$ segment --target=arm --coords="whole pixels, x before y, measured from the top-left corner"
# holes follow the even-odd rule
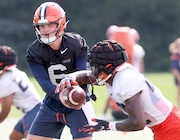
[[[0,119],[0,123],[3,122],[8,115],[10,111],[12,103],[13,98],[13,94],[10,94],[10,95],[1,99],[1,106]]]
[[[71,83],[77,83],[77,81],[79,85],[87,84],[91,84],[95,83],[96,79],[95,77],[91,75],[91,71],[85,70],[80,70],[82,71],[78,71],[71,73],[67,75],[66,76],[66,77],[62,79],[59,85],[58,87],[57,85],[56,92],[58,92],[64,89],[64,88],[74,85]]]
[[[144,128],[146,124],[146,122],[143,109],[143,104],[142,106],[140,98],[141,92],[138,93],[134,95],[134,96],[130,98],[125,101],[126,110],[128,113],[129,118],[122,122],[116,123],[116,129],[119,131],[135,131],[144,129]]]
[[[42,65],[31,62],[29,62],[29,65],[32,72],[35,78],[36,79],[43,90],[44,92],[53,98],[57,100],[59,100],[59,96],[60,95],[56,94],[55,93],[56,86],[53,85],[50,80],[47,72],[43,66]]]
[[[97,125],[88,125],[84,126],[85,130],[83,131],[86,132],[91,133],[96,131],[105,130],[123,131],[136,131],[144,129],[145,125],[146,127],[146,122],[143,109],[143,104],[142,106],[140,98],[141,92],[138,93],[134,95],[134,96],[130,98],[125,101],[126,107],[126,109],[128,113],[128,118],[125,120],[121,122],[108,122],[104,120],[95,119],[91,120],[97,122]]]
[[[85,70],[80,70],[82,71],[77,71],[69,74],[67,75],[66,76],[66,77],[62,79],[60,83],[56,88],[55,93],[61,93],[61,91],[65,88],[69,87],[73,85],[77,85],[79,84],[80,86],[86,84],[94,84],[96,80],[96,78],[95,77],[91,75],[91,71]],[[94,95],[94,94],[92,94],[91,97],[95,102],[96,98]]]
[[[83,71],[78,71],[71,74],[68,74],[71,76],[75,78],[75,79],[80,85],[85,84],[90,84],[95,83],[96,79],[92,74],[91,76],[91,71],[85,70]]]

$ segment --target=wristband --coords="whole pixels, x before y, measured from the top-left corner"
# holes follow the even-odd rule
[[[113,131],[117,131],[116,126],[116,122],[110,122],[109,125],[109,129]]]

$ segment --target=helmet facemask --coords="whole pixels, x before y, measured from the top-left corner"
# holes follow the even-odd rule
[[[40,42],[46,44],[50,44],[57,40],[57,39],[63,35],[63,33],[64,32],[60,31],[60,26],[62,25],[58,24],[57,23],[57,28],[53,31],[48,33],[48,34],[41,34],[41,32],[39,30],[39,25],[37,26],[35,26],[35,32],[37,37]],[[52,37],[51,34],[54,34]],[[47,35],[48,35],[50,36],[48,38]],[[45,35],[46,35],[46,37],[44,37]],[[49,23],[52,24],[54,23]]]
[[[106,66],[107,69],[105,71],[104,69],[105,67],[104,66],[100,65],[102,66],[91,66],[91,70],[93,75],[97,78],[96,81],[97,84],[101,86],[102,85],[104,85],[107,80],[112,76],[112,74],[108,72],[107,71],[110,66],[111,68],[111,64],[107,65],[109,66]]]

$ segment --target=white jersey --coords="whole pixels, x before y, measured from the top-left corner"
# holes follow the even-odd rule
[[[7,96],[11,94],[13,94],[13,102],[12,104],[18,109],[25,113],[29,111],[34,108],[37,104],[41,103],[41,99],[39,95],[34,87],[30,82],[30,81],[25,72],[18,70],[20,69],[14,68],[11,70],[6,72],[0,76],[0,97],[2,98]]]
[[[173,106],[173,104],[164,97],[159,89],[156,87],[141,74],[131,65],[127,63],[123,65],[118,69],[113,81],[112,86],[110,86],[107,82],[106,85],[108,90],[112,97],[117,103],[125,105],[125,100],[129,99],[130,98],[139,92],[142,91],[141,97],[141,101],[144,109],[144,112],[146,120],[151,122],[146,126],[150,127],[154,126],[158,124],[159,124],[165,120],[172,110]]]
[[[145,56],[145,52],[143,48],[143,47],[138,44],[135,44],[133,47],[134,54],[133,52],[134,56],[133,66],[139,70],[140,72],[140,60]]]

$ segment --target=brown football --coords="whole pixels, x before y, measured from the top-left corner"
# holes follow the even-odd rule
[[[86,94],[84,90],[79,86],[73,86],[66,88],[62,90],[60,94],[61,94],[61,99],[62,97],[61,102],[63,99],[63,101],[67,107],[72,108],[73,108],[73,109],[78,107],[78,108],[82,106],[85,103],[86,99]]]

